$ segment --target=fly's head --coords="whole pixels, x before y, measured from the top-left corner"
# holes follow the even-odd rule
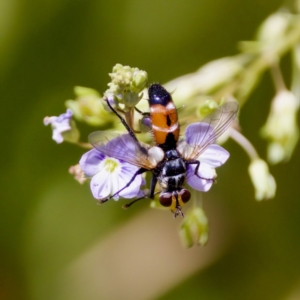
[[[183,205],[189,201],[191,197],[191,193],[186,189],[182,188],[182,189],[174,191],[166,191],[161,193],[159,199],[161,205],[165,207],[169,207],[170,209],[174,214],[175,219],[179,214],[183,217],[185,216],[184,215],[181,209],[182,209]]]

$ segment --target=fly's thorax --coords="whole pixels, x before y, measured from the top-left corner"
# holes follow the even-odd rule
[[[166,151],[165,152],[165,157],[166,161],[174,160],[180,158],[180,156],[179,152],[175,149],[171,149]]]
[[[186,173],[186,165],[184,161],[176,149],[172,149],[172,150],[165,151],[165,158],[164,163],[162,167],[162,173],[161,171],[162,176],[171,176],[175,175],[184,174]]]

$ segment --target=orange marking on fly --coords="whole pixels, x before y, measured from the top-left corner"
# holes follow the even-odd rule
[[[168,149],[168,144],[172,147],[178,141],[179,135],[179,127],[177,111],[172,99],[171,94],[164,89],[161,85],[157,84],[152,84],[149,89],[149,97],[150,115],[152,123],[152,129],[155,141],[159,145],[164,148],[167,147]]]

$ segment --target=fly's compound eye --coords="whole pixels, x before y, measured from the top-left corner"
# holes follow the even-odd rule
[[[186,203],[190,200],[191,196],[191,192],[190,194],[189,190],[185,189],[182,189],[179,193],[181,197],[181,199],[183,203]]]
[[[172,199],[173,201],[172,197],[173,199],[172,193],[171,193],[166,192],[161,195],[160,194],[159,200],[161,205],[165,207],[170,207],[172,204]]]

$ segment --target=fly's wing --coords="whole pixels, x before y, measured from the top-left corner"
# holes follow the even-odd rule
[[[97,149],[101,152],[106,155],[129,163],[138,167],[143,168],[150,170],[156,167],[156,162],[151,159],[148,154],[148,150],[130,136],[130,134],[118,134],[114,132],[106,131],[97,131],[89,134],[89,142]]]
[[[228,102],[218,108],[204,119],[200,122],[189,125],[186,129],[185,135],[186,139],[179,142],[177,149],[185,160],[192,160],[197,158],[207,147],[213,143],[215,143],[217,138],[222,135],[231,124],[235,118],[239,108],[238,102]]]

